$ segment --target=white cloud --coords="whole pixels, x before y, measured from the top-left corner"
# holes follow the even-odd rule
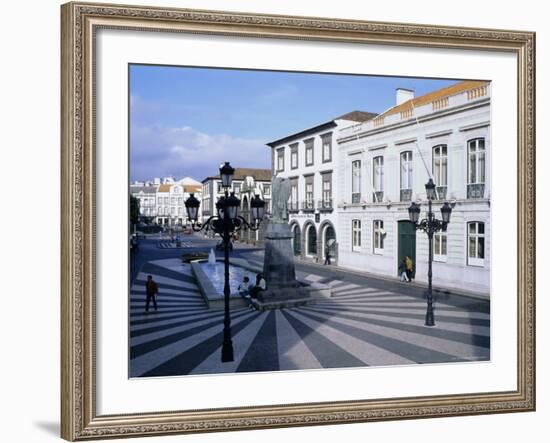
[[[270,168],[270,150],[265,144],[266,140],[240,138],[225,134],[207,134],[196,130],[189,126],[171,127],[160,125],[151,125],[143,126],[133,125],[131,132],[131,179],[144,179],[166,175],[183,176],[190,176],[200,181],[207,176],[216,173],[220,163],[229,160],[234,167],[249,167]]]

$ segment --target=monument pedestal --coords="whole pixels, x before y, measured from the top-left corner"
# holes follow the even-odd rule
[[[267,289],[259,293],[256,305],[259,309],[275,309],[283,307],[297,306],[314,302],[309,286],[296,279],[292,241],[293,236],[288,223],[270,221],[264,235],[265,251],[263,272]]]

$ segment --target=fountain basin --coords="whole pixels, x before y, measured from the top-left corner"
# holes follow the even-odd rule
[[[196,260],[191,263],[192,271],[197,281],[201,293],[206,303],[210,309],[224,309],[225,302],[224,299],[224,265],[223,261],[216,261],[214,264],[206,260]],[[251,282],[255,282],[255,275],[251,270],[238,266],[230,264],[230,277],[229,281],[231,293],[229,299],[230,308],[238,308],[245,307],[249,304],[238,292],[238,287],[242,281],[244,276],[248,276]]]
[[[319,299],[331,298],[332,289],[327,285],[321,283],[296,280],[296,288],[279,288],[274,295],[270,288],[264,293],[260,293],[259,299],[251,300],[254,307],[259,310],[265,310],[285,308],[315,303]],[[191,263],[193,273],[196,279],[201,293],[206,303],[210,309],[224,309],[224,297],[223,293],[224,283],[224,264],[222,260],[218,261],[214,265],[205,260],[196,260]],[[239,285],[245,275],[249,277],[251,283],[255,282],[256,274],[264,270],[260,267],[252,264],[241,258],[230,258],[230,286],[231,292],[229,300],[230,308],[246,307],[249,303],[237,291]]]

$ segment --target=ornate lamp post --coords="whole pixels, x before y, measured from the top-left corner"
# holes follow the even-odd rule
[[[229,301],[230,296],[229,275],[229,251],[231,239],[235,233],[243,229],[257,230],[264,215],[265,202],[257,195],[251,200],[252,212],[254,221],[251,225],[243,217],[239,215],[240,199],[235,196],[234,192],[229,193],[233,178],[234,172],[228,161],[220,167],[220,175],[225,194],[216,202],[217,215],[211,217],[204,223],[198,222],[198,210],[201,202],[192,194],[185,202],[187,212],[192,228],[195,232],[212,230],[222,238],[224,249],[224,269],[225,273],[224,290],[224,317],[223,340],[221,362],[230,362],[234,360],[231,335]]]
[[[410,222],[414,224],[417,229],[421,229],[428,235],[429,243],[428,274],[428,284],[427,309],[425,323],[426,326],[435,326],[433,307],[432,278],[433,246],[433,238],[435,233],[439,231],[445,231],[450,220],[452,209],[448,202],[445,202],[441,208],[441,220],[436,219],[432,209],[432,200],[436,199],[435,185],[431,177],[425,187],[428,200],[428,210],[427,217],[419,221],[420,211],[420,206],[413,201],[408,209]]]

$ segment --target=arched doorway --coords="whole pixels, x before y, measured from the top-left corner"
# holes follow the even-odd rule
[[[322,248],[321,255],[324,261],[326,257],[327,246],[329,250],[329,255],[334,259],[336,252],[336,233],[334,228],[331,223],[327,223],[321,228],[320,232],[322,243]]]
[[[294,223],[291,228],[292,235],[293,235],[291,240],[292,244],[292,248],[294,253],[294,255],[298,256],[301,255],[301,233],[300,226],[296,223]]]
[[[307,256],[313,257],[317,255],[317,233],[314,224],[308,224],[305,231],[306,242],[306,246],[305,251]]]

